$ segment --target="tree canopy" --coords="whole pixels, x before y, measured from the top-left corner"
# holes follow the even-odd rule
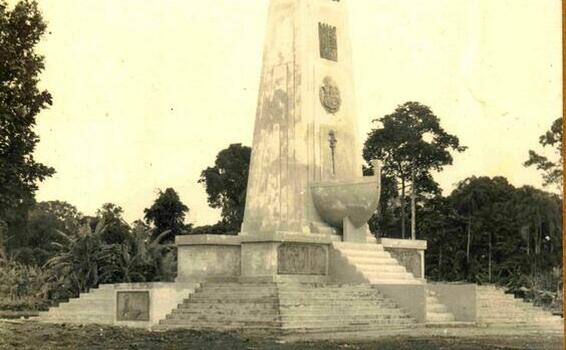
[[[553,123],[550,129],[544,134],[539,137],[539,142],[543,147],[548,147],[554,151],[554,160],[549,159],[547,156],[540,154],[532,150],[529,151],[529,158],[524,164],[526,167],[535,166],[537,170],[541,171],[544,183],[542,184],[545,186],[555,186],[562,193],[563,184],[563,118],[558,118]]]
[[[151,207],[144,210],[145,218],[146,222],[155,226],[156,230],[154,235],[159,235],[166,231],[168,231],[164,239],[167,241],[172,241],[176,235],[182,234],[188,227],[184,224],[186,214],[189,212],[189,208],[181,201],[179,196],[173,188],[168,188],[164,191],[159,190],[158,198],[156,199]]]
[[[453,160],[450,151],[462,152],[467,148],[461,146],[458,138],[448,133],[441,127],[439,119],[428,106],[415,102],[406,102],[396,108],[394,112],[374,121],[381,124],[370,131],[363,150],[363,156],[368,164],[373,159],[378,159],[382,161],[382,171],[384,178],[395,183],[394,187],[399,188],[401,192],[399,197],[401,216],[401,235],[405,237],[405,195],[408,184],[414,183],[415,196],[429,194],[433,195],[438,194],[440,190],[438,185],[432,178],[431,171],[441,171],[444,166],[452,164]],[[383,198],[387,200],[391,198]]]
[[[47,91],[38,89],[39,77],[44,68],[44,57],[36,53],[36,47],[46,30],[46,25],[35,1],[28,0],[20,1],[11,10],[5,0],[0,0],[0,220],[8,223],[9,246],[20,246],[23,242],[17,235],[24,235],[28,208],[33,205],[38,182],[54,174],[54,169],[34,160],[33,152],[40,138],[34,131],[37,115],[52,103],[52,97]]]
[[[251,152],[251,148],[240,144],[232,144],[226,149],[220,151],[217,156],[213,167],[209,167],[202,171],[199,183],[204,183],[208,197],[208,202],[211,207],[221,209],[221,220],[223,225],[229,230],[239,230],[243,220],[250,160]]]

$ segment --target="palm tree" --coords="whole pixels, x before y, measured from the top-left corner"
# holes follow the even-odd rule
[[[69,234],[56,229],[56,234],[62,241],[50,243],[59,251],[56,255],[48,260],[45,265],[50,270],[51,282],[56,284],[65,289],[69,289],[73,295],[77,295],[82,292],[88,292],[89,289],[98,285],[101,260],[105,251],[103,242],[101,238],[107,227],[101,218],[93,230],[90,226],[90,222],[81,227],[77,235]]]
[[[143,282],[156,279],[163,279],[169,274],[167,270],[169,266],[164,266],[165,258],[173,246],[172,244],[163,244],[161,243],[170,233],[169,229],[154,237],[154,230],[150,229],[146,226],[138,223],[134,228],[129,240],[119,245],[113,245],[107,248],[104,258],[107,263],[102,266],[101,280],[114,281],[118,279],[122,282]]]

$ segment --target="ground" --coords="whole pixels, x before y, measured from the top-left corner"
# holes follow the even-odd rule
[[[525,334],[519,335],[508,334],[503,336],[486,333],[476,333],[463,330],[447,333],[441,330],[423,330],[417,335],[390,336],[357,341],[334,340],[336,341],[321,340],[305,342],[294,342],[245,336],[234,334],[225,334],[209,332],[183,331],[154,332],[114,327],[90,325],[86,326],[42,324],[32,321],[0,321],[0,349],[101,349],[204,349],[208,350],[225,349],[240,349],[244,350],[263,349],[285,350],[308,349],[375,349],[386,350],[421,349],[425,350],[440,349],[470,350],[475,349],[534,349],[538,350],[553,349],[562,349],[563,336],[556,334]]]

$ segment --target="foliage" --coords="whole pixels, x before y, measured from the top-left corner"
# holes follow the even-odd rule
[[[104,203],[101,208],[97,210],[96,219],[91,220],[91,229],[95,229],[98,222],[101,220],[105,223],[106,228],[102,234],[102,239],[105,244],[122,244],[129,238],[130,232],[130,226],[125,221],[123,217],[123,209],[118,205],[111,203]]]
[[[58,230],[58,233],[64,243],[53,242],[53,245],[59,249],[58,254],[47,261],[46,266],[50,271],[50,282],[56,286],[56,289],[66,292],[73,296],[78,296],[79,293],[88,291],[92,288],[97,286],[100,281],[100,271],[102,263],[106,260],[110,259],[107,254],[108,250],[104,245],[103,240],[103,236],[107,228],[102,218],[98,223],[93,231],[89,224],[84,225],[79,231],[77,235],[70,235]]]
[[[555,153],[556,160],[552,161],[547,157],[532,150],[529,151],[529,159],[523,164],[526,166],[536,166],[537,170],[541,171],[544,182],[544,186],[555,186],[562,194],[563,170],[563,118],[558,118],[553,123],[549,131],[539,137],[539,143],[544,147],[550,147]]]
[[[213,225],[206,225],[193,228],[190,232],[191,235],[200,235],[204,234],[213,235],[237,235],[240,231],[222,222],[219,222]]]
[[[185,216],[189,209],[180,199],[176,191],[172,188],[168,188],[164,191],[159,190],[159,195],[151,207],[144,210],[146,222],[154,225],[158,233],[167,232],[165,239],[167,241],[173,241],[175,236],[183,233],[185,230],[190,229],[190,226],[184,224]]]
[[[251,152],[251,148],[237,144],[232,144],[226,149],[219,152],[216,158],[215,165],[202,171],[199,183],[205,184],[209,205],[213,208],[220,208],[222,221],[231,230],[239,230],[243,220],[245,206],[246,192],[250,160]]]
[[[43,265],[55,252],[52,247],[51,242],[60,240],[57,231],[63,231],[67,233],[77,232],[79,227],[82,216],[75,207],[66,202],[58,201],[39,202],[33,206],[29,212],[26,239],[26,247],[30,248],[33,255],[33,259],[32,263],[39,265]]]
[[[0,0],[0,219],[8,223],[10,236],[6,241],[9,248],[22,246],[25,242],[19,240],[19,236],[25,231],[27,209],[33,204],[37,183],[52,175],[55,170],[34,160],[33,153],[36,145],[39,141],[39,137],[33,130],[38,113],[52,103],[51,95],[46,91],[38,90],[39,75],[44,69],[43,57],[35,52],[36,47],[47,28],[35,1],[27,0],[18,2],[13,9],[9,9],[6,0]]]
[[[48,303],[47,299],[49,284],[47,283],[48,275],[46,271],[36,266],[30,266],[19,263],[12,259],[6,257],[0,256],[0,310],[19,310],[24,309],[28,310],[45,309]]]
[[[153,230],[147,228],[142,225],[135,226],[130,239],[124,243],[119,245],[113,245],[108,248],[107,262],[101,266],[101,281],[106,283],[119,282],[126,282],[171,281],[175,278],[175,256],[173,252],[173,245],[161,243],[171,232],[165,231],[153,238]]]
[[[557,195],[526,186],[515,188],[504,177],[470,177],[460,182],[450,196],[446,198],[441,197],[427,202],[425,207],[420,213],[419,231],[429,243],[426,259],[427,276],[433,279],[479,283],[496,283],[507,286],[514,290],[539,288],[532,281],[552,273],[553,269],[561,265],[562,237],[562,201]]]
[[[441,171],[444,166],[452,164],[453,159],[450,150],[462,152],[467,148],[460,145],[457,137],[446,132],[440,125],[440,121],[430,108],[417,102],[407,102],[398,106],[393,113],[373,122],[380,122],[382,126],[371,130],[364,145],[363,156],[367,163],[374,159],[380,159],[383,163],[382,171],[384,178],[395,183],[393,187],[400,188],[401,194],[395,197],[399,200],[401,228],[401,235],[405,238],[405,213],[406,193],[408,185],[414,181],[415,194],[424,197],[438,195],[440,190],[438,185],[432,178],[431,171]],[[391,199],[387,195],[384,200]]]

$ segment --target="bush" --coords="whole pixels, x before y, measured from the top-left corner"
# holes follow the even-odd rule
[[[46,271],[36,266],[32,266],[24,265],[6,257],[0,257],[0,310],[38,310],[45,309],[49,303],[48,298],[49,290],[48,275]]]

